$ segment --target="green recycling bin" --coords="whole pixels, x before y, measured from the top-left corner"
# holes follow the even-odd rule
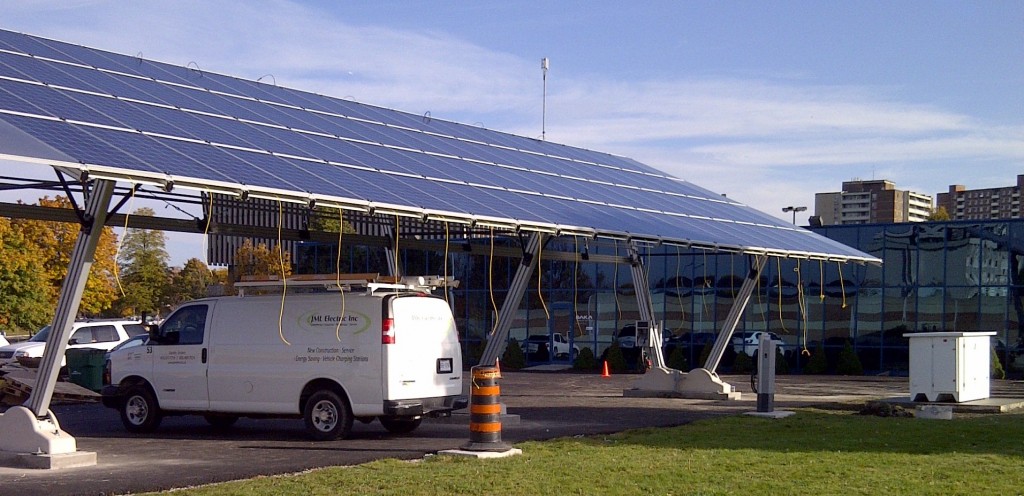
[[[70,381],[85,388],[98,392],[102,389],[106,350],[91,348],[78,348],[66,350],[66,360]]]

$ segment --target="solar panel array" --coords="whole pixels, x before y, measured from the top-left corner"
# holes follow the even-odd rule
[[[819,257],[873,262],[877,259],[624,157],[592,151],[203,71],[0,30],[0,120],[10,125],[0,128],[0,156],[81,170],[95,177],[305,202],[384,213],[467,222],[506,228],[666,242],[755,253]]]

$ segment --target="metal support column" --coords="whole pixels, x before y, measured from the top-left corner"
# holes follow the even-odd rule
[[[719,399],[740,399],[740,393],[734,391],[732,386],[722,381],[714,371],[718,364],[745,309],[767,259],[766,255],[756,255],[753,260],[753,265],[736,298],[724,325],[717,338],[713,349],[704,368],[695,368],[687,373],[663,367],[653,367],[636,382],[636,388],[624,391],[625,396],[674,396],[686,398]]]
[[[502,356],[507,346],[509,332],[517,311],[530,281],[533,273],[539,262],[537,256],[544,241],[544,234],[536,232],[531,234],[526,246],[523,259],[513,279],[496,319],[495,326],[490,336],[479,363],[482,365],[493,366],[498,358]]]
[[[69,455],[78,451],[73,437],[61,430],[49,407],[67,345],[94,258],[95,252],[106,218],[115,183],[107,180],[97,180],[87,194],[85,210],[80,231],[72,252],[67,275],[63,281],[55,315],[47,341],[36,383],[25,405],[12,408],[0,416],[0,431],[4,432],[4,436],[0,436],[0,451],[54,455]],[[95,464],[95,452],[91,454],[74,463],[78,465]]]
[[[730,343],[732,335],[741,318],[768,258],[767,255],[756,255],[753,260],[753,264],[746,278],[741,286],[731,309],[717,337],[713,348],[705,363],[703,368],[711,373],[715,372],[727,347]]]
[[[651,322],[653,329],[650,339],[646,340],[648,348],[648,355],[652,362],[651,368],[665,368],[665,362],[662,349],[662,331],[655,321],[656,317],[653,305],[653,299],[651,294],[647,270],[642,262],[639,249],[634,242],[629,242],[628,255],[630,260],[631,272],[641,320]]]

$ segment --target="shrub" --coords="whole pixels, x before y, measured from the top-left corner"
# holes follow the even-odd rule
[[[622,373],[627,371],[627,365],[622,350],[617,341],[613,341],[611,345],[606,350],[604,356],[604,360],[607,361],[609,368],[612,372]]]
[[[675,347],[672,351],[666,363],[667,367],[683,371],[689,371],[689,366],[685,350],[681,347]]]
[[[781,349],[777,347],[776,349],[775,370],[776,375],[785,375],[790,373],[790,366],[788,361],[784,355]]]
[[[828,368],[828,364],[824,346],[820,341],[817,347],[810,357],[803,369],[803,373],[808,374],[821,375],[827,373]]]
[[[512,371],[519,370],[525,367],[526,361],[523,351],[517,340],[513,338],[509,342],[501,358],[500,367],[504,370],[508,370]]]
[[[836,372],[840,375],[863,375],[863,367],[859,358],[855,352],[852,345],[848,339],[844,345],[843,349],[839,355]]]
[[[737,353],[732,368],[732,373],[737,374],[749,373],[753,371],[753,359],[743,351]]]
[[[709,341],[710,342],[706,342],[701,351],[699,358],[699,366],[703,367],[707,360],[710,355],[713,348],[713,343]]]
[[[996,379],[1006,379],[1006,374],[1005,370],[997,353],[994,347],[990,351],[991,356],[990,377]]]
[[[573,363],[573,369],[580,371],[592,371],[598,368],[598,363],[592,350],[588,346],[581,349]]]

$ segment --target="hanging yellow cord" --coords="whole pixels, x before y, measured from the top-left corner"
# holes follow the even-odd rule
[[[133,184],[131,188],[131,195],[127,212],[125,216],[125,222],[121,239],[119,239],[115,252],[114,261],[115,259],[114,268],[114,277],[122,297],[126,297],[126,294],[119,278],[119,265],[117,261],[124,239],[127,235],[128,224],[135,196],[135,185]]]
[[[681,255],[680,247],[677,244],[676,249],[677,254],[676,283],[676,290],[677,298],[680,309],[680,329],[685,325],[685,311],[681,294],[680,277]]]
[[[778,303],[780,322],[781,327],[784,334],[789,333],[785,326],[783,315],[782,290],[781,263],[781,258],[777,257],[778,287]]]
[[[340,330],[346,314],[346,297],[345,292],[341,284],[341,271],[342,239],[344,228],[344,223],[343,214],[344,210],[339,208],[339,225],[336,260],[336,284],[341,295],[341,310],[338,322],[336,326],[336,338],[340,343]]]
[[[578,236],[574,235],[575,255],[574,261],[573,284],[573,306],[572,308],[573,314],[572,318],[575,323],[576,331],[576,335],[583,335],[577,316],[577,311],[576,307],[578,298],[578,285],[577,280],[578,276],[580,256],[578,246]]]
[[[283,330],[283,315],[285,306],[285,302],[287,290],[287,283],[285,273],[285,265],[283,253],[282,238],[283,210],[283,205],[280,199],[277,200],[279,208],[277,250],[278,248],[281,273],[281,281],[282,285],[281,300],[279,315],[279,337],[284,343],[290,346],[292,344],[284,337]]]
[[[496,329],[498,310],[494,296],[493,283],[494,246],[494,230],[492,226],[490,229],[490,247],[488,267],[488,286],[490,299],[495,317],[492,326],[492,334]]]
[[[819,282],[820,292],[819,297],[822,302],[825,300],[824,286],[825,284],[824,278],[823,261],[819,259],[819,263],[820,277]]]
[[[614,240],[615,248],[614,268],[613,283],[613,295],[615,303],[615,307],[617,314],[617,320],[622,321],[622,310],[619,304],[618,291],[618,260],[619,256],[618,245],[618,239]]]
[[[537,289],[538,295],[546,316],[547,321],[551,319],[541,289],[542,263],[542,254],[544,242],[542,240],[539,245],[537,256]]]
[[[444,221],[445,231],[445,239],[444,262],[444,269],[443,273],[444,277],[443,285],[446,304],[450,307],[448,285],[448,267],[449,245],[450,240],[449,229],[449,225],[447,221]]]
[[[395,238],[395,255],[394,266],[395,270],[393,276],[395,277],[397,282],[401,274],[399,266],[400,257],[399,246],[399,217],[396,213],[395,218],[396,221],[395,226],[395,230],[394,234]]]
[[[840,307],[844,309],[847,307],[845,295],[845,286],[842,271],[841,262],[837,261],[837,265],[839,273],[839,278],[841,287],[842,297],[842,307]]]
[[[204,258],[208,252],[208,243],[207,238],[212,219],[213,201],[213,192],[207,192],[209,199],[209,207],[206,213],[206,221],[203,234],[203,248]]]
[[[796,269],[797,276],[798,308],[800,312],[803,325],[803,348],[802,353],[810,353],[806,346],[807,336],[807,322],[806,301],[802,281],[801,262],[798,258]]]
[[[756,289],[758,305],[760,308],[760,313],[764,327],[767,332],[768,326],[766,314],[767,314],[767,305],[764,304],[761,297],[761,288],[760,286],[761,276],[759,275],[756,280]],[[754,263],[757,263],[756,259]]]

